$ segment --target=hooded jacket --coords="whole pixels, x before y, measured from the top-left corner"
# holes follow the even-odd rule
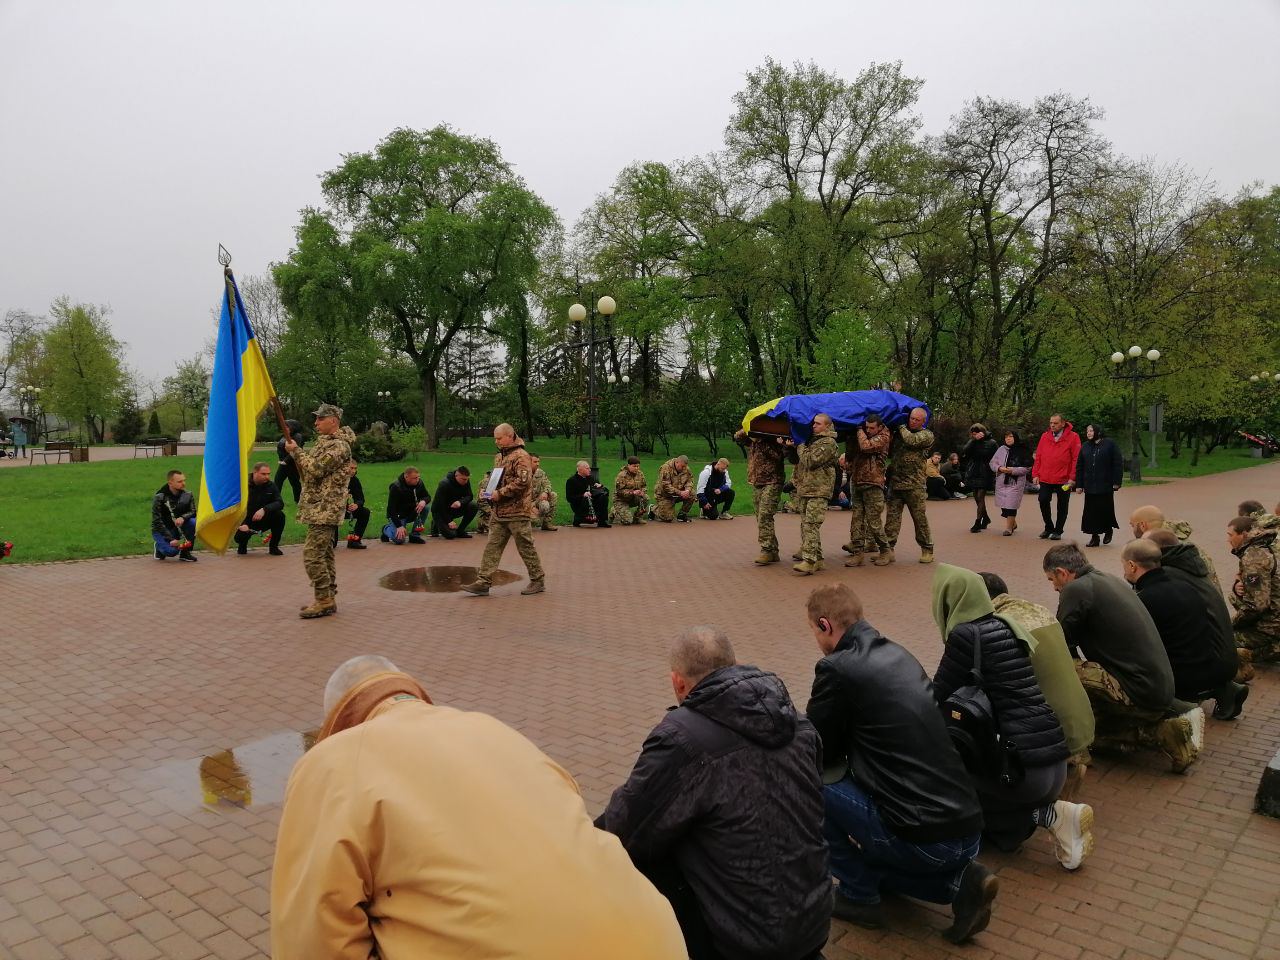
[[[1186,542],[1162,549],[1162,565],[1170,576],[1194,591],[1209,614],[1210,627],[1207,637],[1218,660],[1231,665],[1233,676],[1239,662],[1230,610],[1219,586],[1199,547],[1192,543]]]
[[[979,835],[983,825],[981,809],[969,775],[951,741],[928,678],[918,661],[903,647],[884,637],[863,619],[847,629],[833,652],[817,662],[811,696],[806,712],[821,737],[826,778],[847,773],[874,799],[881,819],[894,834],[911,843],[924,844]]]
[[[416,506],[418,502],[429,504],[431,499],[420,476],[416,484],[410,486],[403,471],[389,486],[386,513],[388,520],[401,521],[421,517],[424,521],[426,516],[425,507],[421,515],[417,511]]]
[[[1134,585],[1137,595],[1152,617],[1168,655],[1175,682],[1175,697],[1197,703],[1206,691],[1215,690],[1234,676],[1238,668],[1238,658],[1232,645],[1230,659],[1224,657],[1219,636],[1222,625],[1217,614],[1226,612],[1220,593],[1214,603],[1206,603],[1205,597],[1190,585],[1186,575],[1158,567],[1143,574]],[[1226,619],[1226,637],[1232,638],[1229,615]]]
[[[438,484],[434,499],[437,512],[452,509],[452,504],[456,502],[460,503],[460,510],[464,508],[475,499],[469,477],[465,484],[459,482],[455,470],[451,470],[444,475]]]
[[[310,449],[300,448],[292,454],[303,486],[297,513],[298,522],[309,525],[338,525],[344,519],[349,475],[347,470],[356,436],[349,427],[341,426],[334,435],[317,434]]]
[[[196,511],[193,498],[190,492],[185,489],[176,494],[172,493],[167,482],[158,489],[153,497],[152,508],[151,529],[154,534],[160,534],[171,539],[185,539],[179,525],[189,517],[193,517]]]
[[[1033,478],[1041,483],[1057,486],[1074,482],[1077,463],[1081,448],[1081,441],[1072,424],[1067,422],[1056,441],[1051,430],[1044,431],[1039,440],[1034,456]]]
[[[1001,738],[1016,746],[1019,760],[1027,767],[1046,766],[1066,759],[1069,754],[1060,723],[1042,694],[1029,654],[1036,641],[1022,624],[997,615],[984,583],[977,574],[962,568],[940,563],[935,575],[933,587],[933,613],[946,645],[932,685],[935,698],[940,705],[957,689],[969,683],[974,661],[974,651],[980,644],[982,687],[992,704]]]
[[[289,777],[276,845],[271,894],[273,960],[363,960],[374,955],[389,960],[470,960],[482,956],[513,960],[588,957],[616,960],[669,960],[685,956],[683,938],[669,903],[633,867],[616,838],[593,828],[574,779],[526,738],[490,716],[435,705],[415,694],[412,678],[383,673],[359,684],[332,710],[318,743],[298,761]],[[405,680],[403,695],[389,685],[362,699],[365,684],[385,684],[390,677]]]
[[[752,666],[738,665],[717,669],[697,683],[679,707],[673,708],[650,734],[627,782],[615,792],[596,825],[618,836],[638,868],[647,873],[676,867],[694,895],[719,954],[744,960],[790,960],[817,950],[827,939],[832,899],[827,851],[822,829],[824,807],[819,772],[821,746],[812,724],[798,714],[780,678]]]

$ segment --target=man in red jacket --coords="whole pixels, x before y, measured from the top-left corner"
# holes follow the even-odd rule
[[[1039,503],[1044,523],[1044,530],[1040,535],[1040,539],[1060,540],[1064,530],[1081,442],[1072,425],[1055,412],[1049,419],[1049,428],[1041,436],[1035,452],[1032,473],[1032,481],[1039,484]],[[1050,504],[1056,494],[1056,524],[1051,514]]]

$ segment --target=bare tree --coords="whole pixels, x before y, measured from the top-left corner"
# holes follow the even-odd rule
[[[23,365],[23,358],[30,350],[37,340],[43,322],[37,317],[22,309],[9,309],[0,320],[0,396],[9,389],[11,378],[16,380]]]

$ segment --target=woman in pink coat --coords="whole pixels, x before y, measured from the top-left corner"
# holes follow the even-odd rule
[[[1026,488],[1032,463],[1031,454],[1015,431],[1006,431],[1002,444],[990,461],[990,468],[996,476],[994,492],[996,504],[1006,522],[1005,536],[1012,536],[1017,527],[1016,516]]]

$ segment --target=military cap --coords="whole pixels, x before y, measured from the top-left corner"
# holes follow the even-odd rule
[[[331,404],[325,403],[321,403],[312,414],[317,418],[328,417],[335,417],[341,420],[343,415],[343,411],[341,407]]]

